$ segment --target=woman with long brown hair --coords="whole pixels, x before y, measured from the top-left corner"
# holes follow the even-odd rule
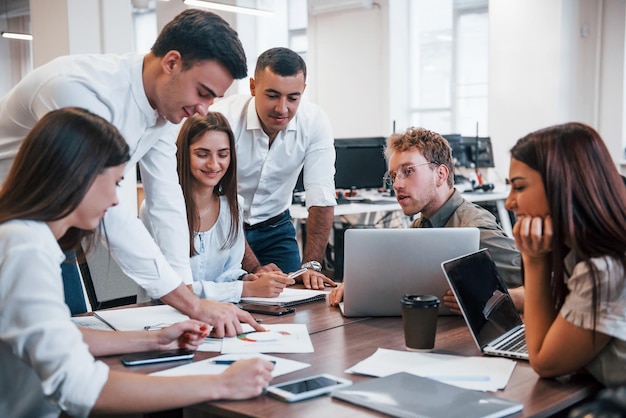
[[[272,363],[256,358],[235,363],[222,374],[165,378],[112,370],[93,356],[178,348],[197,348],[209,331],[209,326],[199,321],[189,320],[155,331],[122,332],[77,328],[71,320],[68,307],[65,303],[60,265],[65,259],[64,251],[75,250],[82,240],[92,238],[107,210],[118,203],[116,189],[123,176],[124,166],[129,159],[129,147],[117,129],[100,117],[79,108],[64,108],[47,113],[33,128],[23,142],[0,195],[0,371],[0,416],[23,417],[58,417],[61,410],[72,416],[83,417],[93,412],[145,412],[174,408],[220,398],[240,399],[258,395],[271,379]]]
[[[607,386],[626,384],[626,189],[606,146],[597,132],[589,126],[579,123],[567,123],[546,128],[529,134],[518,141],[511,151],[510,179],[511,191],[506,203],[508,209],[514,211],[518,219],[513,230],[517,246],[522,254],[525,290],[525,313],[526,337],[531,366],[542,377],[561,376],[585,369]]]

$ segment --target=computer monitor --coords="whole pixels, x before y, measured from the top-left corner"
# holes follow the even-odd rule
[[[463,137],[463,143],[469,145],[471,168],[486,168],[495,167],[492,146],[490,137]]]
[[[464,141],[464,138],[459,134],[446,134],[442,135],[448,142],[452,150],[452,155],[455,162],[455,167],[470,167],[471,154],[471,150]]]
[[[384,186],[383,178],[387,168],[384,152],[386,140],[384,137],[370,137],[368,138],[353,138],[335,139],[336,160],[335,165],[336,170],[335,179],[335,187],[338,189],[368,189],[379,188]]]

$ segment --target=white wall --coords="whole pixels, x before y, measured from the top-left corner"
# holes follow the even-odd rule
[[[491,0],[489,4],[490,27],[489,110],[490,129],[498,172],[506,177],[509,163],[508,151],[520,137],[532,131],[549,125],[571,121],[579,121],[590,124],[601,134],[610,150],[616,164],[623,158],[624,139],[624,24],[626,16],[626,6],[622,0]]]
[[[581,121],[592,125],[604,138],[616,163],[624,160],[625,134],[624,80],[626,3],[622,0],[489,0],[490,43],[489,74],[489,133],[492,138],[496,167],[489,177],[490,181],[501,181],[508,176],[509,150],[518,138],[532,131],[549,125],[571,121]],[[336,138],[349,137],[388,135],[395,120],[400,131],[406,127],[408,102],[406,88],[409,79],[406,10],[409,0],[377,1],[379,7],[309,16],[309,65],[314,68],[316,89],[309,94],[328,112]],[[585,35],[580,35],[584,25]]]
[[[335,138],[385,136],[390,135],[392,128],[392,119],[390,113],[390,101],[388,0],[381,0],[371,9],[358,9],[310,16],[307,32],[309,43],[308,64],[311,70],[309,98],[328,112]]]

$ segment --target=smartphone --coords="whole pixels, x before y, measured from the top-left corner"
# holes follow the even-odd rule
[[[271,305],[267,305],[247,303],[242,303],[238,305],[240,308],[249,312],[254,313],[270,315],[279,316],[295,312],[295,308],[291,307],[283,307]]]
[[[326,394],[334,390],[348,386],[352,384],[350,380],[338,377],[328,374],[322,374],[294,380],[283,383],[268,386],[267,391],[268,395],[279,399],[286,402],[294,402]]]
[[[171,350],[157,350],[144,352],[124,354],[121,358],[122,363],[126,366],[132,366],[150,364],[172,361],[193,359],[195,351],[184,349],[173,349]]]

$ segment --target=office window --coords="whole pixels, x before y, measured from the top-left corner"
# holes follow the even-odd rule
[[[308,48],[308,41],[306,32],[308,23],[308,17],[307,0],[292,0],[288,2],[288,28],[289,48],[301,55],[306,62],[306,55]]]
[[[157,37],[157,24],[156,11],[154,7],[150,8],[144,9],[133,9],[132,13],[134,29],[134,52],[144,54],[149,52]]]
[[[410,123],[414,126],[421,126],[443,133],[458,133],[469,136],[474,135],[487,136],[488,18],[486,0],[442,0],[435,4],[427,0],[417,0],[410,3],[410,87]]]

